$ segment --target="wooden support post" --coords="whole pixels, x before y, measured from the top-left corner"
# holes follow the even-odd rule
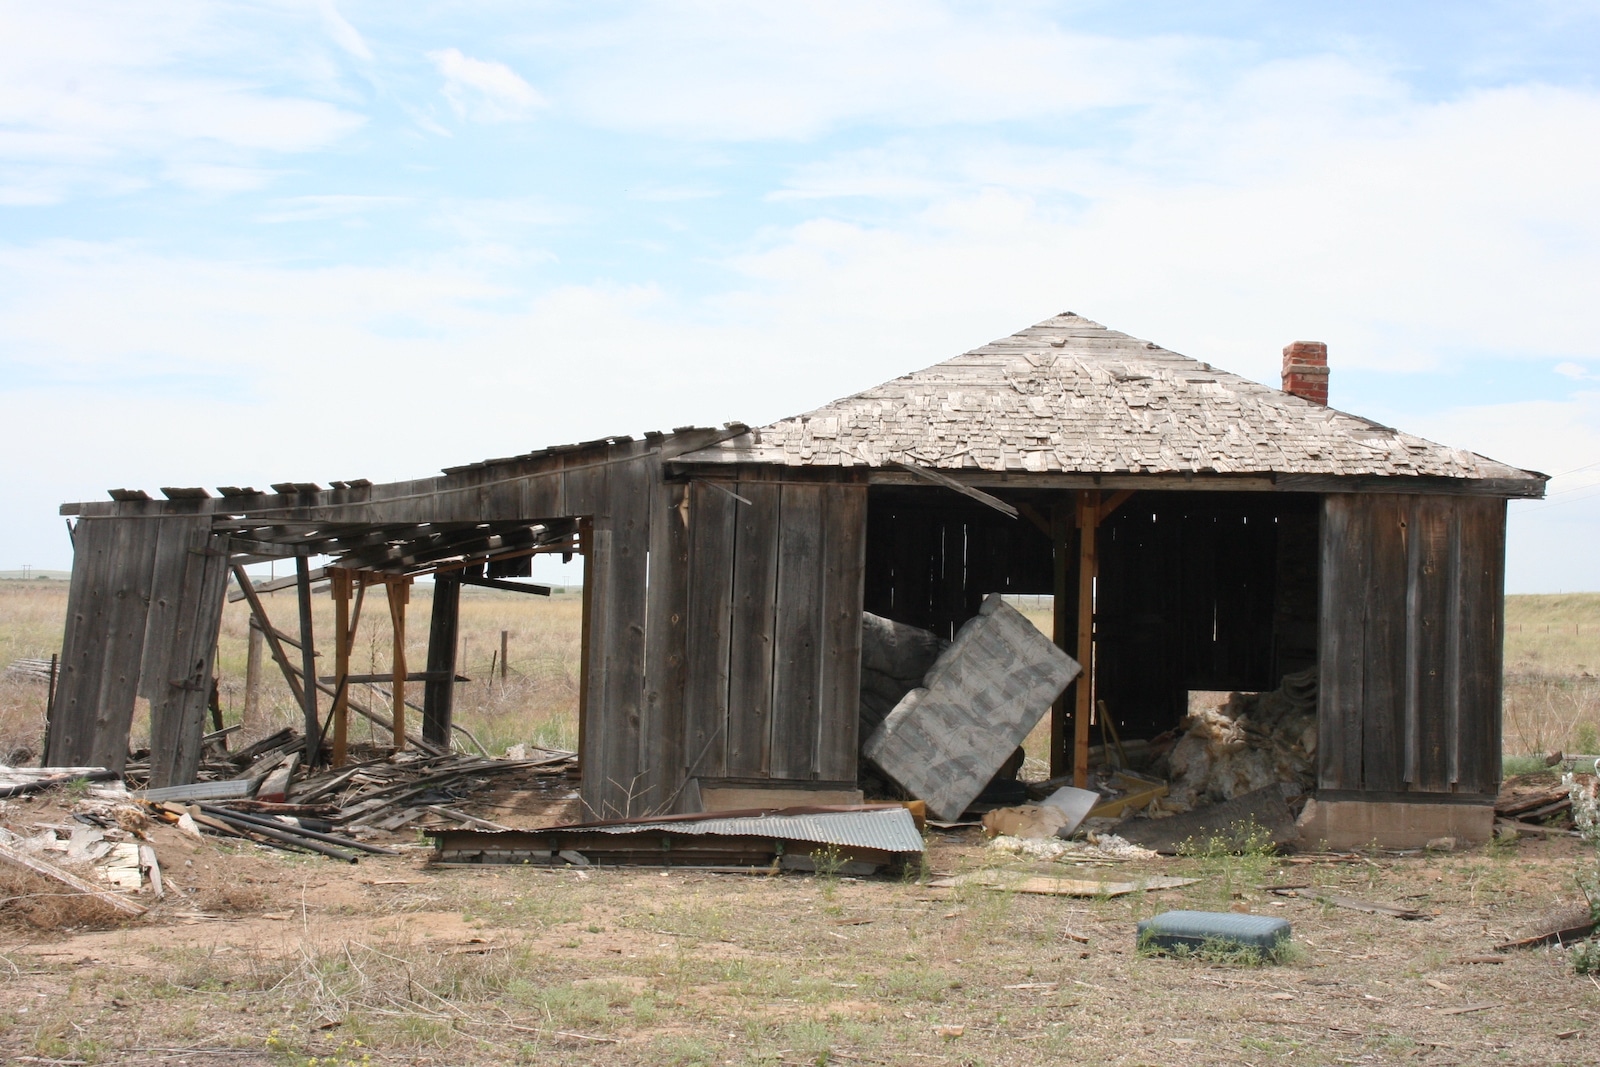
[[[1088,751],[1090,735],[1090,718],[1094,695],[1093,604],[1097,566],[1096,537],[1100,503],[1099,490],[1080,491],[1077,513],[1079,537],[1077,617],[1077,657],[1083,671],[1077,680],[1074,720],[1074,783],[1077,788],[1088,788]]]
[[[247,653],[243,721],[247,728],[253,729],[259,720],[262,659],[264,640],[262,632],[254,625],[252,616],[252,624],[248,628]]]
[[[502,630],[500,634],[500,678],[503,686],[507,679],[508,667],[507,668],[508,654],[508,631]]]
[[[578,525],[579,551],[583,562],[581,596],[580,635],[580,671],[578,705],[578,719],[577,770],[582,776],[586,726],[588,719],[588,704],[591,658],[590,635],[593,565],[592,560],[593,518],[580,518]]]
[[[436,573],[433,588],[433,597],[427,658],[427,673],[431,676],[424,684],[422,736],[429,741],[448,748],[451,741],[456,665],[456,656],[461,582],[458,577]]]
[[[352,587],[352,573],[344,569],[330,569],[331,590],[335,606],[335,695],[332,716],[333,720],[332,765],[340,768],[346,763],[348,744],[348,683],[352,637],[350,621],[350,602]]]
[[[407,671],[405,645],[405,606],[409,599],[410,577],[390,579],[386,584],[387,596],[393,631],[392,661],[393,665],[392,700],[393,746],[396,751],[404,750],[406,744],[405,729],[405,688]]]
[[[302,678],[315,679],[315,660],[310,573],[307,558],[299,555],[296,559],[296,568],[302,666]],[[302,687],[302,701],[306,742],[305,761],[306,768],[313,768],[319,765],[319,741],[321,729],[320,719],[317,708],[317,686],[308,684]]]
[[[1072,543],[1073,515],[1064,505],[1052,508],[1048,528],[1053,544],[1054,577],[1053,586],[1053,644],[1069,654],[1076,652],[1075,611],[1070,596],[1076,587],[1074,579],[1075,547]],[[1054,778],[1066,775],[1072,767],[1067,730],[1073,690],[1070,685],[1053,703],[1049,757],[1050,776]]]

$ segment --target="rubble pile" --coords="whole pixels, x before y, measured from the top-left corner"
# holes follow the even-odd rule
[[[1314,763],[1317,741],[1317,670],[1312,668],[1285,676],[1277,689],[1266,693],[1232,693],[1221,706],[1193,710],[1185,722],[1186,732],[1156,769],[1171,781],[1170,794],[1151,805],[1150,815],[1183,813],[1202,805],[1231,799],[1279,783],[1292,783],[1309,790],[1315,783]]]

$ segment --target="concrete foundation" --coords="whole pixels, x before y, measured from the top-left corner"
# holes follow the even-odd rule
[[[1432,841],[1452,837],[1456,847],[1480,844],[1492,838],[1494,823],[1493,804],[1477,804],[1343,800],[1325,801],[1309,800],[1298,821],[1302,848],[1357,849],[1372,846],[1396,849],[1425,847]]]

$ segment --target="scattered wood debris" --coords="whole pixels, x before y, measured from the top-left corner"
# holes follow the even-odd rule
[[[1498,952],[1506,952],[1512,949],[1532,947],[1548,944],[1562,944],[1583,939],[1593,933],[1596,927],[1593,914],[1588,904],[1579,903],[1559,908],[1546,914],[1531,924],[1523,936],[1497,944],[1493,948]]]
[[[1164,876],[1151,876],[1132,881],[1107,881],[1036,876],[1011,881],[990,873],[970,873],[932,880],[927,885],[936,888],[952,888],[971,885],[991,890],[1029,894],[1096,898],[1121,896],[1137,892],[1163,890],[1195,884],[1199,879]]]
[[[1431,917],[1428,913],[1415,909],[1401,906],[1369,902],[1332,893],[1317,892],[1314,897],[1318,901],[1335,907],[1378,915],[1386,915],[1405,920],[1424,920]]]

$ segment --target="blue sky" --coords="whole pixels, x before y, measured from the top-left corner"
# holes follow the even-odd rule
[[[0,4],[0,446],[7,450],[0,569],[69,565],[58,501],[102,498],[107,487],[399,478],[553,443],[694,423],[767,422],[923,366],[1067,309],[1266,382],[1276,382],[1280,348],[1295,338],[1329,342],[1334,405],[1554,475],[1549,502],[1512,505],[1510,590],[1600,589],[1600,563],[1589,549],[1600,508],[1600,97],[1600,3],[1303,4],[575,3],[259,3]]]

